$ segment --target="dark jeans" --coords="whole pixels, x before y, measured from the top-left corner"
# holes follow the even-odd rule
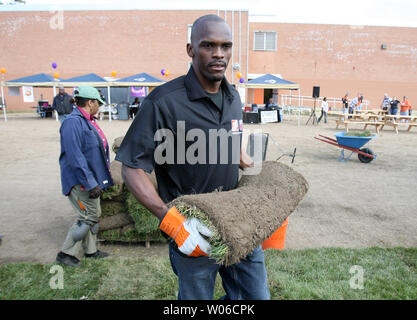
[[[130,107],[129,110],[129,116],[130,118],[134,118],[136,115],[139,109],[138,107]]]
[[[348,112],[349,114],[353,114],[354,112],[354,108],[353,107],[349,107]],[[353,117],[349,116],[348,119],[352,118]]]
[[[398,111],[398,108],[391,108],[390,111],[391,116],[392,115],[396,115]]]
[[[391,108],[390,107],[389,112],[391,115],[396,115],[398,111],[398,108]],[[393,119],[396,120],[396,118]]]
[[[264,255],[261,246],[257,247],[253,252],[240,262],[227,267],[223,265],[216,264],[214,260],[205,256],[201,256],[196,258],[183,255],[176,250],[171,242],[169,249],[171,264],[173,271],[178,277],[179,281],[178,300],[209,300],[213,299],[215,282],[218,271],[219,272],[226,295],[220,299],[227,300],[240,300],[244,299],[251,300],[270,300],[270,293],[267,281],[267,277],[264,260]]]
[[[321,110],[321,115],[318,120],[317,122],[318,124],[321,120],[324,115],[324,123],[327,123],[327,112],[326,112],[323,110]]]

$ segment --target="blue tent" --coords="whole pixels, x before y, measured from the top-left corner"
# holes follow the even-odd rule
[[[275,76],[271,74],[266,74],[264,75],[259,77],[255,79],[248,81],[243,84],[243,87],[248,88],[254,88],[275,89],[300,89],[299,85],[293,82],[282,79]]]
[[[59,84],[70,87],[75,87],[81,85],[88,85],[96,87],[106,87],[110,85],[108,81],[107,80],[93,73],[75,77],[61,81],[61,83]]]
[[[113,85],[122,86],[139,86],[137,87],[144,86],[158,86],[166,82],[150,75],[146,73],[141,73],[139,74],[138,74],[123,78],[113,82]]]
[[[38,74],[24,77],[13,80],[8,81],[3,84],[6,86],[14,86],[12,87],[21,86],[46,87],[48,87],[57,86],[60,81],[62,81],[62,79],[54,79],[54,77],[48,74],[42,73]]]

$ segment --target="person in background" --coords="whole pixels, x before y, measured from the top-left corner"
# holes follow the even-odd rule
[[[319,123],[323,117],[324,115],[324,123],[327,123],[327,114],[329,110],[328,102],[327,101],[327,97],[324,97],[321,106],[321,115],[318,120],[317,123]]]
[[[411,109],[412,107],[406,96],[403,96],[403,101],[401,102],[400,109],[400,115],[407,115],[411,116]]]
[[[131,105],[130,104],[129,111],[129,118],[133,119],[136,115],[139,109],[140,103],[139,99],[137,96]]]
[[[342,107],[343,114],[347,114],[348,113],[349,103],[349,93],[346,93],[344,97],[342,97],[341,101],[342,99],[343,109]]]
[[[403,96],[403,101],[401,102],[400,109],[400,115],[406,116],[410,116],[411,114],[411,105],[407,99],[407,97],[405,96]],[[408,122],[408,119],[403,119],[405,120],[401,120],[401,122]]]
[[[361,94],[359,94],[359,96],[358,103],[356,107],[356,111],[362,110],[363,99],[363,95]]]
[[[265,106],[266,109],[268,110],[272,110],[278,106],[276,105],[278,104],[274,103],[273,98],[269,98],[269,99],[266,105]]]
[[[351,100],[350,99],[349,108],[349,114],[353,114],[359,107],[360,110],[362,104],[363,96],[359,94],[357,94],[359,95]],[[350,115],[349,118],[351,118]]]
[[[392,99],[391,99],[387,93],[385,93],[384,96],[383,100],[381,104],[381,108],[384,110],[388,111],[390,107],[390,103]]]
[[[110,158],[109,145],[105,136],[95,119],[100,104],[104,103],[96,89],[89,86],[80,86],[74,97],[77,106],[74,110],[62,123],[60,130],[61,151],[59,159],[61,174],[62,193],[67,197],[78,214],[77,220],[69,230],[61,250],[57,255],[56,261],[64,265],[76,267],[80,267],[80,261],[76,256],[82,249],[86,258],[103,258],[109,255],[97,249],[97,236],[99,228],[99,219],[101,215],[100,198],[102,191],[113,184],[110,169]]]
[[[52,108],[58,113],[58,117],[61,123],[72,113],[73,109],[73,105],[71,102],[72,96],[66,93],[64,87],[60,85],[59,89],[59,93],[55,96],[53,101]]]
[[[400,101],[394,96],[390,102],[390,107],[389,111],[391,115],[396,115],[398,111],[398,104],[400,104]],[[407,116],[408,114],[408,109],[407,111]]]

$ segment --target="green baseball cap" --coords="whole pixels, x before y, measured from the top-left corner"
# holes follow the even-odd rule
[[[99,93],[97,89],[91,86],[79,86],[77,90],[78,90],[78,93],[74,94],[74,97],[80,97],[94,100],[98,100],[100,104],[104,104],[104,102],[101,98]]]

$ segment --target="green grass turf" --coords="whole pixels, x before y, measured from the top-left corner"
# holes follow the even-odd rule
[[[358,249],[329,248],[296,250],[266,250],[265,257],[269,286],[272,299],[292,300],[341,299],[366,300],[404,299],[417,300],[417,274],[416,270],[417,248],[393,248],[387,249],[375,247],[374,248]],[[0,300],[17,299],[79,299],[83,297],[90,299],[176,299],[178,287],[178,280],[172,271],[168,257],[128,258],[118,257],[103,259],[82,259],[82,268],[63,267],[63,289],[51,289],[49,284],[52,277],[56,275],[49,272],[53,264],[15,263],[0,265]],[[351,283],[357,274],[349,272],[354,265],[363,269],[363,289],[352,287]],[[218,299],[224,294],[221,284],[221,280],[218,275],[213,298]]]

